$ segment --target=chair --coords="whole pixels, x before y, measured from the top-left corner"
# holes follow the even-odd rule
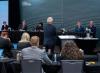
[[[26,60],[21,60],[22,73],[42,73],[42,65],[40,60],[36,60],[28,59]]]
[[[97,53],[98,62],[100,62],[100,53]]]
[[[83,60],[61,60],[62,72],[65,73],[82,73],[83,69],[82,71],[83,64]]]
[[[18,51],[19,50],[11,50],[13,58],[16,59],[16,58]]]

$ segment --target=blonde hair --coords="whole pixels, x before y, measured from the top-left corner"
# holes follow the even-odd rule
[[[31,39],[31,45],[34,46],[39,46],[39,37],[37,36],[32,36]]]
[[[30,35],[26,32],[24,32],[21,37],[21,40],[18,42],[30,42]]]

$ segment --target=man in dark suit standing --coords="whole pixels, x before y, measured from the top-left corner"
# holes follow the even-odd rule
[[[8,26],[9,27],[6,22],[7,21],[3,21],[3,24],[1,30],[5,30],[3,29],[8,30]]]
[[[56,42],[56,29],[54,25],[53,24],[53,18],[52,17],[48,17],[47,20],[47,24],[44,28],[44,45],[46,48],[46,50],[49,54],[54,53],[54,49]]]

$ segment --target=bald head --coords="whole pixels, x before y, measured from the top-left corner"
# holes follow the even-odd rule
[[[32,36],[31,39],[31,45],[34,46],[39,46],[39,37],[37,36]]]
[[[48,17],[47,19],[47,23],[50,24],[52,24],[54,20],[53,17]]]

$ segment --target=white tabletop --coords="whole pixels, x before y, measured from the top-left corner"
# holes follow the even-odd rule
[[[84,37],[77,38],[76,36],[72,35],[62,35],[58,36],[58,37],[63,40],[66,39],[66,40],[69,39],[73,39],[86,40],[99,40],[99,38],[95,38],[87,37],[82,38]]]

